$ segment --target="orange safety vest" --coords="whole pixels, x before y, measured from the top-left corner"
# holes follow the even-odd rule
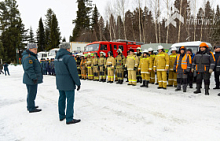
[[[191,56],[190,58],[189,55],[190,54],[185,54],[181,61],[181,67],[183,70],[187,69],[187,59],[189,57],[189,63],[191,64]],[[177,57],[177,61],[176,70],[177,70],[179,63],[180,59],[179,61],[180,55],[180,53]]]

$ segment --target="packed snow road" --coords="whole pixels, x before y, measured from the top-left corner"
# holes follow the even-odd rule
[[[139,88],[140,83],[135,87],[125,84],[121,85],[82,80],[82,86],[80,91],[76,92],[75,101],[75,118],[79,118],[83,121],[74,125],[66,125],[65,121],[60,122],[58,116],[57,102],[59,94],[56,88],[54,76],[44,76],[44,83],[39,86],[36,101],[36,105],[42,108],[42,112],[29,114],[26,109],[26,87],[22,82],[23,71],[21,66],[9,66],[11,76],[0,75],[0,141],[8,141],[15,140],[30,141],[49,140],[58,141],[62,140],[81,141],[153,141],[157,140],[180,141],[200,140],[219,141],[220,137],[220,99],[217,95],[220,91],[211,89],[214,85],[213,78],[209,97],[204,95],[204,89],[202,89],[203,94],[195,95],[193,93],[194,89],[188,89],[186,93],[180,92],[176,93],[172,87],[165,90],[157,90],[157,86],[149,84],[149,88]]]

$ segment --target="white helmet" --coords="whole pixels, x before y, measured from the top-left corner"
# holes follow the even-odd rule
[[[139,47],[135,50],[141,50],[141,48]]]
[[[101,51],[100,54],[104,54],[105,53]]]
[[[162,45],[159,45],[158,48],[158,50],[163,49],[164,49]]]
[[[143,53],[148,53],[148,50],[144,50]]]
[[[148,51],[148,52],[153,51],[153,48],[149,48]]]
[[[122,50],[120,48],[116,51],[119,53],[122,53]]]
[[[176,47],[172,47],[171,50],[172,51],[177,51],[177,48]]]
[[[91,55],[91,53],[88,53],[88,55]]]

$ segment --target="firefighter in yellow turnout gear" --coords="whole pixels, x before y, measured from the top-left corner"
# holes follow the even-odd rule
[[[127,55],[126,63],[125,67],[127,67],[128,73],[128,78],[129,82],[128,85],[131,85],[136,86],[137,82],[136,77],[136,72],[138,65],[139,61],[138,63],[138,58],[135,54],[134,56],[134,51],[135,50],[131,49],[130,49],[128,57]]]
[[[106,59],[104,55],[104,52],[100,52],[100,57],[98,61],[99,69],[100,73],[99,77],[100,75],[100,80],[98,81],[102,82],[106,82],[106,72],[105,74],[106,70],[105,72]]]
[[[123,82],[123,74],[125,63],[125,58],[122,54],[122,50],[120,49],[117,50],[118,55],[115,59],[116,63],[116,73],[118,78],[118,82],[115,84],[122,84]]]
[[[172,53],[173,54],[169,55],[169,63],[170,61],[169,66],[169,72],[168,81],[168,85],[166,86],[172,87],[174,84],[174,87],[177,87],[177,73],[173,70],[175,69],[173,69],[177,54],[177,48],[176,47],[172,47],[171,49]]]
[[[155,83],[155,73],[153,67],[154,69],[155,54],[154,56],[153,50],[154,49],[150,48],[148,50],[149,56],[150,54],[149,59],[149,65],[150,79],[150,83],[153,84]]]
[[[94,81],[99,81],[99,73],[98,60],[99,59],[97,53],[94,53],[94,58],[92,60],[92,64],[94,79]]]
[[[108,82],[106,83],[113,83],[114,79],[114,74],[115,60],[113,56],[113,54],[110,50],[108,53],[109,58],[108,56],[106,63],[106,67],[108,72]]]
[[[150,80],[150,74],[149,70],[150,62],[150,58],[148,56],[148,51],[146,50],[143,51],[143,56],[140,60],[139,66],[138,69],[140,70],[142,79],[143,81],[143,85],[139,86],[142,87],[148,87],[148,84]]]
[[[86,77],[86,58],[85,60],[84,55],[82,55],[81,58],[80,68],[81,70],[81,75],[82,79],[86,79],[87,75]]]
[[[89,52],[86,60],[86,65],[88,73],[88,78],[89,80],[93,80],[93,76],[92,63],[92,58],[90,53]]]
[[[155,59],[154,66],[157,66],[154,69],[155,72],[156,70],[157,74],[159,85],[158,89],[166,89],[167,87],[167,72],[169,68],[169,58],[168,54],[164,52],[164,50],[163,46],[159,45],[161,46],[158,46],[158,52],[159,52]]]

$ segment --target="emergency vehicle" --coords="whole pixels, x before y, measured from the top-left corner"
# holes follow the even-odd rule
[[[114,42],[112,41],[100,41],[94,42],[87,44],[87,45],[84,50],[83,55],[84,53],[85,57],[89,54],[87,53],[91,53],[91,57],[92,55],[93,57],[94,53],[97,53],[99,57],[100,56],[100,52],[104,52],[104,54],[107,58],[108,57],[108,53],[110,50],[113,54],[113,57],[116,57],[118,55],[117,51],[119,48],[121,49],[124,56],[126,57],[128,55],[127,53],[130,49],[134,49],[135,53],[137,51],[135,50],[143,44],[144,43],[139,43],[132,41],[122,40],[118,40]]]

